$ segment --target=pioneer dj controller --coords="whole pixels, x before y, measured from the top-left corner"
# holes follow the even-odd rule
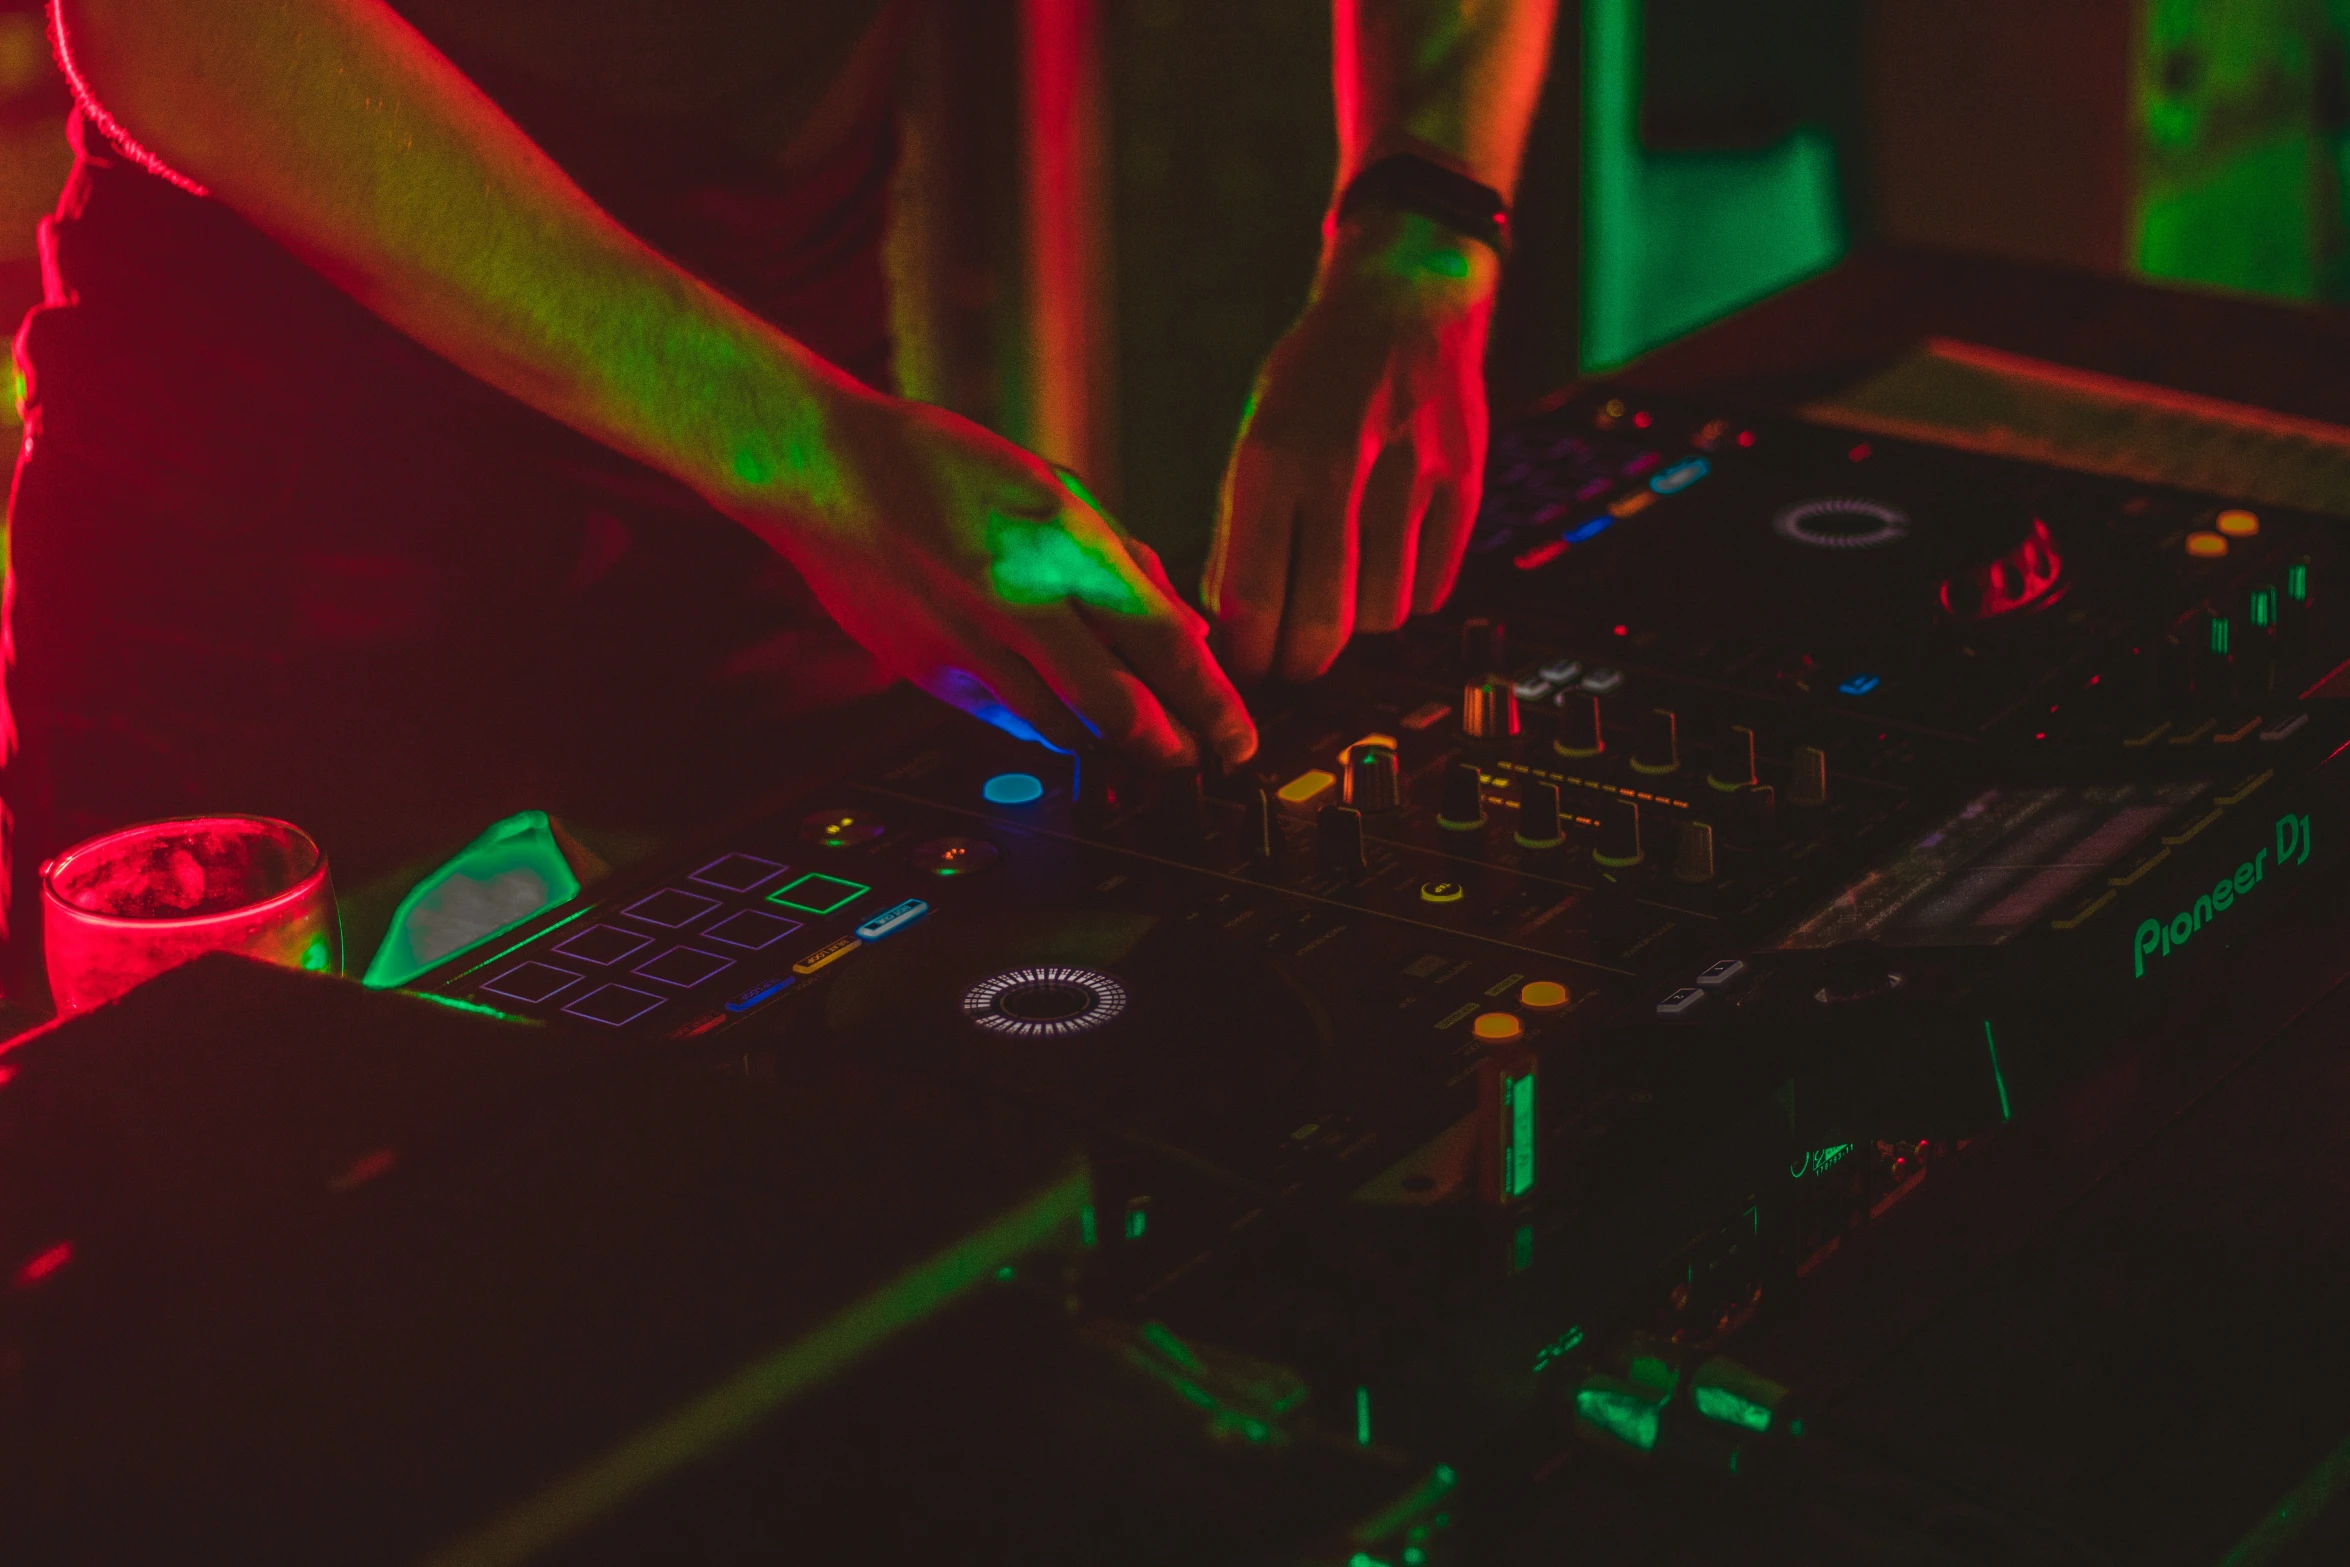
[[[1096,1180],[1080,1289],[1094,1310],[1302,1370],[1316,1396],[1286,1413],[1426,1453],[1460,1452],[1565,1386],[1600,1390],[1585,1413],[1611,1419],[1590,1355],[1634,1331],[1699,1361],[1931,1172],[2021,1116],[2181,988],[2197,986],[2335,853],[2350,646],[2326,596],[2344,568],[2332,525],[2313,517],[1601,390],[1497,433],[1485,508],[1453,609],[1395,636],[1362,638],[1325,680],[1255,698],[1263,749],[1238,775],[1145,777],[1035,748],[952,714],[921,718],[888,760],[796,797],[652,874],[595,891],[432,973],[415,989],[755,1075],[791,1058],[865,1059],[1050,1111],[1085,1138]]]

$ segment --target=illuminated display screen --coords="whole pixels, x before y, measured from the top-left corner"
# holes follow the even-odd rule
[[[1780,949],[1814,949],[1862,939],[1900,948],[2000,945],[2050,912],[2057,904],[2118,863],[2174,814],[2206,793],[2208,780],[1987,790],[1934,829],[1852,884],[1780,941]]]

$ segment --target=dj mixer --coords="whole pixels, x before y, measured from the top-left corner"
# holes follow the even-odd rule
[[[1324,680],[1255,697],[1263,748],[1236,774],[1146,776],[1042,750],[946,712],[909,718],[887,758],[798,794],[665,866],[591,892],[428,974],[412,988],[592,1042],[762,1079],[804,1061],[857,1062],[1047,1116],[1081,1141],[1094,1182],[1074,1289],[1089,1312],[1296,1373],[1311,1399],[1187,1383],[1216,1418],[1253,1431],[1299,1423],[1434,1459],[1468,1451],[1559,1400],[1627,1443],[1656,1441],[1655,1403],[1625,1371],[1628,1343],[1695,1370],[1698,1409],[1735,1438],[1788,1422],[1730,1360],[1741,1328],[1944,1166],[2000,1134],[2223,967],[2333,859],[2350,727],[2350,629],[2326,607],[2343,551],[2324,518],[1599,389],[1496,433],[1486,502],[1453,608],[1393,636],[1361,638]]]

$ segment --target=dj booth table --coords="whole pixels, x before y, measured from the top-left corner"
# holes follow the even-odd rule
[[[1496,459],[1498,506],[1466,593],[1480,613],[1360,651],[1320,690],[1268,697],[1264,769],[1200,787],[1073,773],[899,702],[857,715],[832,776],[420,977],[416,1000],[210,959],[0,1055],[0,1560],[110,1561],[215,1554],[302,1561],[955,1560],[1331,1563],[2310,1562],[2350,1553],[2350,1349],[2336,1327],[2350,1310],[2350,892],[2330,855],[2350,716],[2326,686],[2346,625],[2320,616],[2337,556],[2327,420],[2350,426],[2350,321],[2335,315],[1936,255],[1877,251],[1560,400]],[[2012,457],[2036,433],[1975,417],[1985,375],[2089,434],[2091,480],[1905,446],[1940,397],[1961,445]],[[2160,459],[2243,475],[2250,530],[2113,447],[2128,418],[2220,432]],[[2005,811],[2016,820],[1868,914],[1873,888]],[[1771,523],[1685,549],[1670,532],[1752,514]],[[1965,933],[1934,908],[1995,871]],[[1610,463],[1603,510],[1556,473]],[[1983,498],[2024,472],[2034,508]],[[2049,365],[2193,395],[2165,401]]]

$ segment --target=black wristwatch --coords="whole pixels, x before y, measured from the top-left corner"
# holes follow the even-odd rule
[[[1381,206],[1424,215],[1464,236],[1485,243],[1506,260],[1512,248],[1509,203],[1494,188],[1413,153],[1388,156],[1360,171],[1344,189],[1336,211],[1341,223],[1368,206]]]

